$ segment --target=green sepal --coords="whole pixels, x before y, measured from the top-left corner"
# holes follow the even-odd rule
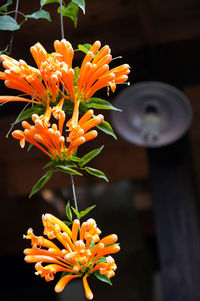
[[[92,241],[94,240],[92,240],[89,246],[89,250],[91,250],[95,245],[96,244]]]
[[[66,272],[62,272],[60,279],[67,275],[72,275],[74,273]]]
[[[53,169],[49,169],[43,177],[34,185],[30,194],[29,197],[30,198],[36,193],[49,181],[52,176],[54,172],[54,170]]]
[[[73,102],[69,100],[70,101],[66,101],[64,104],[63,110],[69,115],[73,114],[74,107],[74,103]]]
[[[93,97],[91,98],[87,101],[85,105],[88,109],[92,108],[97,109],[112,110],[119,111],[123,111],[115,107],[109,102],[105,100],[100,98]]]
[[[96,264],[99,263],[106,263],[107,261],[106,262],[106,257],[103,256],[99,258],[96,262]]]
[[[80,7],[85,15],[85,1],[83,0],[72,0],[72,2],[73,2],[79,6],[79,9]]]
[[[79,6],[75,3],[74,2],[70,2],[67,6],[67,7],[62,6],[62,12],[63,16],[69,17],[73,22],[74,23],[74,27],[77,27],[77,18]],[[60,6],[57,11],[59,14],[60,12]]]
[[[0,30],[10,31],[14,31],[19,29],[20,27],[20,26],[13,17],[7,15],[4,15],[0,16]]]
[[[59,171],[61,171],[69,174],[82,176],[83,175],[79,172],[75,170],[64,165],[56,165],[55,168]]]
[[[112,283],[108,277],[106,276],[108,275],[103,274],[105,275],[101,275],[99,271],[100,270],[98,270],[94,272],[94,274],[98,279],[111,285],[112,285]]]
[[[15,125],[22,121],[29,119],[33,114],[37,114],[40,115],[44,113],[45,109],[45,107],[39,105],[35,105],[21,112],[13,124],[12,122],[12,125]]]
[[[7,7],[12,4],[12,0],[8,0],[4,5],[0,7],[0,12],[7,12]]]
[[[78,83],[80,73],[80,69],[78,66],[74,68],[74,76],[73,81],[74,85],[77,85]]]
[[[101,152],[104,147],[105,146],[100,146],[102,147],[93,150],[88,153],[81,158],[80,159],[78,163],[79,166],[82,167],[89,162]]]
[[[54,166],[58,163],[55,161],[51,160],[46,164],[45,165],[43,168],[43,169],[53,166]]]
[[[54,3],[60,3],[60,0],[40,0],[40,6],[42,7],[47,4]]]
[[[70,202],[69,200],[66,206],[66,215],[70,222],[72,222],[72,214],[70,206]]]
[[[28,146],[27,151],[28,152],[32,149],[33,145],[33,144],[30,143]]]
[[[106,176],[102,171],[89,167],[84,167],[84,171],[85,169],[86,171],[94,176],[97,176],[95,177],[101,178],[107,181],[108,182],[109,182]]]
[[[85,44],[79,44],[78,46],[78,50],[82,51],[83,53],[87,54],[92,46],[92,45],[87,43]]]
[[[49,21],[51,21],[51,18],[49,12],[41,9],[31,14],[26,15],[25,17],[31,19],[29,18],[36,19],[45,19]]]

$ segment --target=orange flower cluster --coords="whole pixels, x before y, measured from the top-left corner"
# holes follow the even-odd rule
[[[44,277],[46,281],[50,281],[54,279],[54,275],[58,272],[65,272],[65,273],[58,282],[55,287],[55,291],[58,293],[62,291],[69,281],[78,277],[83,277],[83,282],[86,298],[90,300],[93,299],[93,295],[87,280],[88,276],[97,271],[102,275],[107,276],[108,279],[115,275],[116,265],[114,259],[109,255],[117,252],[121,249],[116,242],[118,238],[114,233],[105,237],[100,240],[99,236],[101,232],[98,228],[94,219],[89,219],[80,225],[80,221],[76,219],[73,221],[72,230],[64,223],[57,218],[50,214],[45,214],[42,218],[44,229],[44,233],[49,238],[47,239],[42,236],[35,236],[30,228],[24,238],[31,239],[32,248],[28,248],[24,250],[25,257],[25,261],[29,263],[35,263],[36,274]],[[61,250],[51,239],[56,239],[65,247]],[[42,264],[48,264],[45,266]]]
[[[72,120],[68,121],[69,129],[70,127],[68,138],[65,138],[63,131],[63,127],[65,119],[65,115],[64,111],[57,109],[61,106],[58,104],[57,108],[52,109],[48,106],[45,114],[40,116],[33,114],[32,119],[35,125],[32,125],[26,121],[21,122],[24,129],[24,131],[16,130],[12,132],[12,136],[16,139],[20,140],[20,144],[22,148],[25,146],[25,142],[29,142],[37,147],[50,157],[53,160],[57,160],[64,161],[71,157],[79,146],[87,141],[94,139],[97,135],[97,130],[88,131],[92,128],[96,126],[103,121],[103,115],[100,114],[94,117],[93,117],[93,110],[90,110],[85,113],[79,121],[78,124],[73,127],[70,126]],[[58,126],[54,122],[51,126],[49,121],[51,117],[53,111],[54,117],[58,119]],[[66,142],[69,142],[69,146],[66,148]]]
[[[21,91],[26,94],[30,95],[33,99],[27,99],[22,97],[10,96],[0,96],[0,102],[11,101],[23,101],[41,104],[45,105],[50,102],[55,103],[63,94],[60,86],[64,87],[66,95],[70,97],[73,102],[81,102],[85,103],[96,91],[104,87],[110,87],[114,93],[117,84],[123,83],[127,80],[129,72],[129,65],[125,64],[109,70],[109,64],[112,60],[111,51],[108,45],[101,48],[101,44],[98,40],[93,44],[89,51],[86,55],[82,63],[78,77],[78,79],[75,79],[75,72],[72,66],[72,62],[74,55],[74,51],[70,43],[64,39],[60,41],[56,40],[54,43],[55,52],[48,54],[42,45],[38,43],[31,47],[31,53],[37,65],[38,69],[30,66],[23,60],[18,61],[6,55],[0,55],[5,71],[0,73],[0,79],[4,80],[7,87]]]
[[[93,116],[93,111],[89,110],[79,119],[79,105],[81,101],[84,105],[89,100],[96,91],[104,87],[110,87],[114,93],[117,84],[125,82],[128,77],[129,69],[129,65],[125,64],[109,70],[109,64],[112,60],[111,51],[108,45],[101,48],[101,44],[98,40],[92,45],[89,51],[86,55],[78,72],[73,69],[72,64],[74,54],[74,50],[69,42],[64,39],[60,41],[56,40],[54,43],[55,52],[49,54],[40,43],[36,43],[30,50],[38,68],[31,67],[23,60],[18,61],[6,55],[1,55],[0,57],[5,70],[4,72],[0,72],[0,79],[4,80],[7,87],[18,90],[30,96],[30,99],[18,96],[0,96],[0,102],[23,101],[43,105],[46,109],[46,113],[41,116],[34,114],[32,116],[34,126],[24,120],[22,124],[24,131],[18,130],[12,133],[13,137],[19,140],[21,147],[24,147],[26,141],[38,147],[52,159],[65,160],[72,156],[79,145],[96,137],[98,132],[90,129],[96,126],[103,121],[103,115]],[[74,103],[74,107],[72,117],[67,123],[70,135],[66,138],[63,132],[63,127],[65,120],[64,103],[70,101]],[[50,119],[52,115],[58,120],[58,127],[55,123],[50,126]],[[70,144],[66,148],[66,142]]]

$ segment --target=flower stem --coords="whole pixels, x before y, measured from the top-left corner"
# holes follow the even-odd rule
[[[70,175],[71,179],[72,189],[74,202],[75,208],[79,213],[78,208],[78,207],[76,195],[75,187],[73,175]],[[79,219],[78,215],[77,218]]]
[[[72,189],[73,196],[75,208],[78,212],[78,207],[76,195],[74,180],[73,175],[70,175],[71,179]],[[62,0],[60,0],[60,20],[61,34],[61,38],[64,39],[64,26],[63,21],[62,6]],[[64,88],[62,88],[63,94],[64,92]]]
[[[60,0],[60,20],[61,34],[61,38],[64,39],[64,27],[63,20],[62,5],[62,0]]]

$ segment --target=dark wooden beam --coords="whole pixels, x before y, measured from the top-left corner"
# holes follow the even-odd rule
[[[197,203],[197,197],[194,182],[194,176],[192,167],[190,150],[187,135],[174,144],[158,149],[149,149],[148,152],[152,190],[155,212],[156,228],[160,253],[161,270],[164,290],[164,300],[177,301],[200,301],[199,283],[200,275],[200,238],[199,215],[199,209]]]

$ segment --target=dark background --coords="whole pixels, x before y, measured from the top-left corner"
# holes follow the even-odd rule
[[[86,1],[86,16],[79,11],[78,26],[75,30],[70,19],[65,19],[65,38],[70,41],[75,49],[79,43],[92,43],[99,39],[103,45],[108,44],[112,50],[113,57],[122,55],[122,59],[113,62],[113,66],[126,62],[132,67],[129,79],[131,86],[138,82],[153,80],[169,83],[182,90],[188,97],[193,109],[193,120],[189,136],[197,190],[200,182],[200,144],[199,123],[200,107],[199,103],[200,83],[200,2],[196,0],[170,0],[166,1],[156,0],[103,0],[99,1]],[[157,248],[151,192],[149,185],[149,170],[146,149],[130,144],[119,137],[117,141],[101,133],[96,140],[85,145],[80,152],[84,154],[92,148],[104,144],[105,148],[99,157],[92,161],[92,165],[104,171],[110,180],[110,184],[106,184],[102,181],[87,175],[83,178],[75,178],[80,209],[85,209],[88,205],[97,204],[96,210],[89,216],[94,216],[103,235],[118,233],[122,251],[116,255],[118,270],[113,281],[113,288],[95,280],[89,279],[96,300],[104,299],[108,300],[161,301],[163,296],[156,297],[160,290],[159,255]],[[34,275],[34,266],[23,263],[22,251],[29,243],[21,238],[30,226],[39,236],[42,232],[41,215],[46,212],[51,212],[64,220],[64,203],[71,198],[70,179],[60,174],[55,175],[48,184],[43,192],[28,200],[28,195],[33,185],[42,176],[41,168],[48,160],[40,151],[33,149],[29,152],[20,149],[18,142],[11,137],[5,138],[10,125],[21,111],[23,105],[11,103],[3,106],[0,111],[0,145],[1,205],[0,228],[1,248],[0,252],[3,278],[0,294],[2,300],[49,299],[62,298],[54,295],[52,283],[48,283]],[[53,51],[53,41],[61,38],[59,16],[56,12],[56,4],[45,6],[51,11],[52,22],[41,20],[30,20],[15,34],[11,56],[17,59],[24,59],[28,64],[34,65],[29,48],[39,41],[49,53]],[[28,14],[39,9],[39,1],[25,1],[20,1],[19,10]],[[0,49],[4,49],[10,40],[11,32],[0,32]],[[61,299],[80,300],[81,296],[75,297],[68,287],[65,291],[66,296]],[[74,66],[78,65],[84,56],[80,53],[75,51]],[[8,95],[15,92],[5,89],[3,81],[0,85],[1,95]],[[125,86],[118,87],[114,95],[110,94],[109,100],[113,100]],[[107,99],[106,88],[99,95]],[[109,114],[105,113],[105,119],[109,120]]]

